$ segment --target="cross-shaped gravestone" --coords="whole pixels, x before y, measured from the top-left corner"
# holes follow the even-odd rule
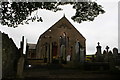
[[[106,47],[107,53],[109,48],[107,45]]]

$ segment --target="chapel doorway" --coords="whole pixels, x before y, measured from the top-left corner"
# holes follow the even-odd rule
[[[53,63],[59,63],[58,56],[57,57],[57,52],[58,46],[56,42],[53,42],[52,47],[52,53],[53,59]]]

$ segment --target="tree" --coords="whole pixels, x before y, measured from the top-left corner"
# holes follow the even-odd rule
[[[61,10],[63,9],[59,8],[59,5],[65,5],[69,4],[73,6],[73,9],[77,10],[76,11],[75,15],[71,17],[72,20],[76,22],[81,23],[83,21],[93,21],[95,17],[96,17],[100,14],[102,14],[106,11],[103,10],[101,5],[99,5],[95,2],[10,2],[12,3],[8,2],[2,2],[1,5],[1,12],[0,16],[1,14],[0,23],[3,25],[7,25],[9,27],[16,27],[20,24],[29,24],[28,22],[30,19],[33,23],[36,20],[41,22],[43,21],[41,16],[40,18],[38,15],[30,18],[27,17],[32,15],[30,14],[36,10],[41,9],[43,9],[48,10],[56,12]]]

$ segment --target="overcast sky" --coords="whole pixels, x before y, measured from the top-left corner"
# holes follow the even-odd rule
[[[20,24],[20,26],[16,28],[12,28],[5,26],[0,25],[0,31],[4,32],[10,35],[8,36],[11,37],[14,41],[17,46],[18,47],[19,47],[20,41],[23,35],[24,36],[27,38],[27,39],[29,43],[34,43],[36,44],[38,39],[41,34],[54,24],[60,19],[62,18],[64,14],[67,18],[77,29],[86,39],[86,45],[87,51],[86,49],[87,54],[94,54],[96,51],[97,42],[100,42],[100,44],[102,47],[102,51],[104,50],[106,46],[109,46],[111,51],[113,49],[111,48],[117,47],[118,49],[118,1],[111,0],[109,1],[101,0],[97,0],[97,3],[103,6],[103,9],[107,12],[103,14],[102,14],[95,18],[96,19],[92,22],[83,22],[80,24],[77,23],[72,21],[71,18],[71,16],[73,16],[75,12],[70,5],[62,6],[63,10],[64,11],[59,11],[55,13],[55,12],[50,11],[42,10],[37,11],[38,14],[43,17],[43,22],[36,22],[28,24],[26,24],[22,26]],[[35,15],[36,13],[36,12],[32,14]]]

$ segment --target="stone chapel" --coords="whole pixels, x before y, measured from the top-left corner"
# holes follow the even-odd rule
[[[55,63],[53,62],[62,63],[66,63],[67,61],[71,61],[84,62],[86,54],[86,40],[84,36],[73,26],[65,16],[62,17],[62,18],[51,27],[47,30],[40,36],[36,45],[35,44],[31,46],[31,44],[28,44],[28,52],[27,56],[30,58],[40,59],[43,59],[45,63]],[[30,55],[33,55],[33,56],[30,57]],[[32,49],[33,46],[34,49]],[[30,46],[30,50],[29,48]],[[32,50],[32,54],[31,53]]]

